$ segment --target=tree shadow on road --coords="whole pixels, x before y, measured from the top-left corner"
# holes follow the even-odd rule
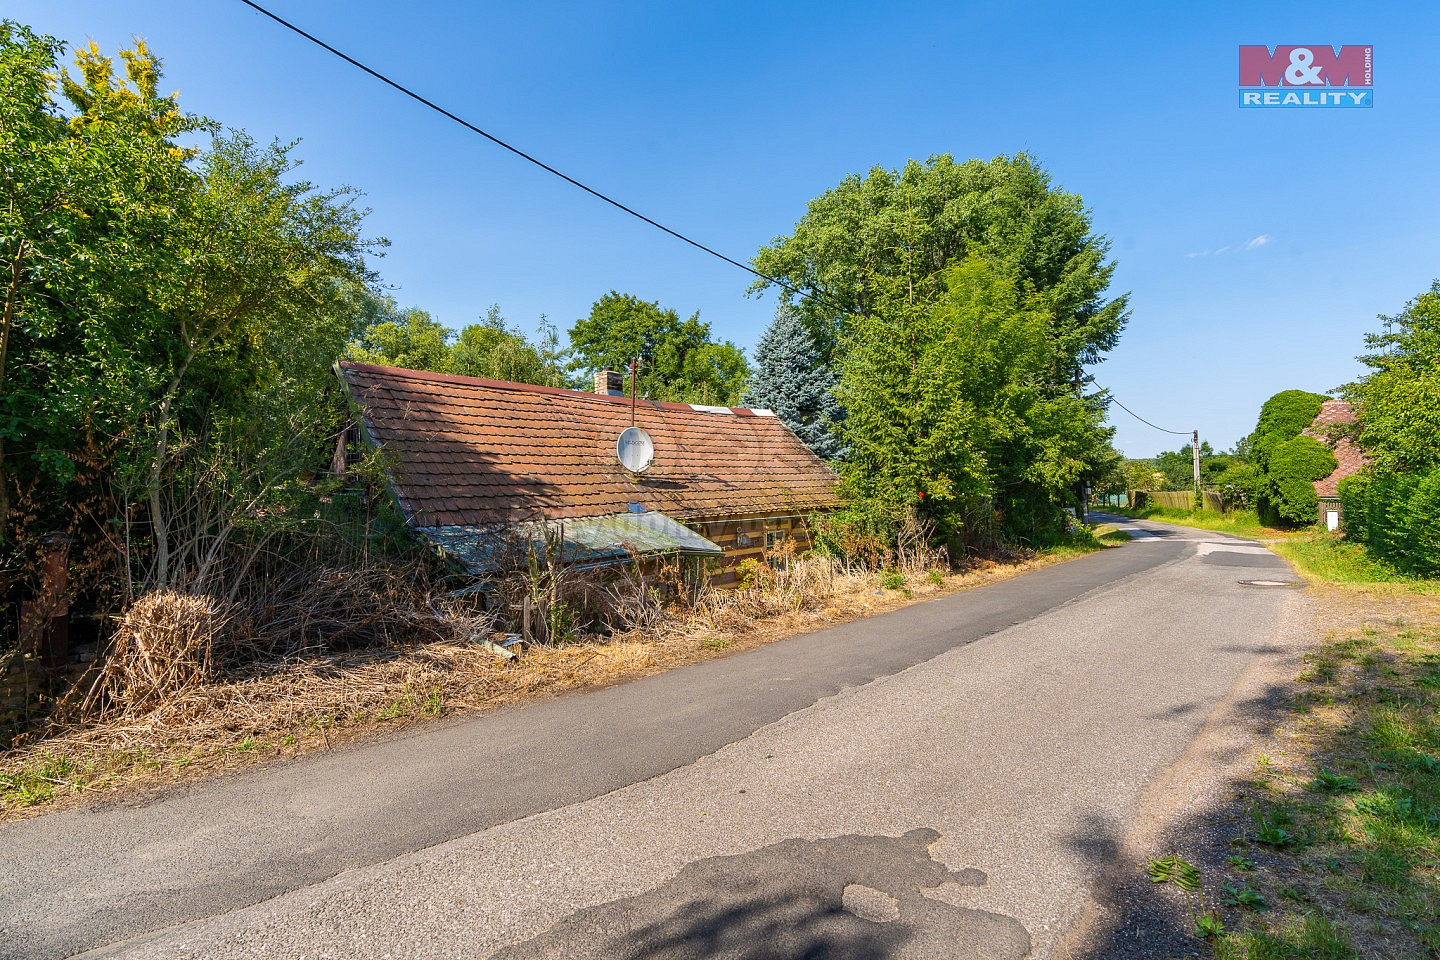
[[[1092,889],[1086,915],[1062,942],[1056,956],[1072,960],[1142,960],[1215,956],[1211,944],[1196,937],[1195,913],[1220,905],[1222,875],[1236,849],[1236,839],[1247,835],[1256,801],[1245,780],[1246,759],[1257,736],[1267,741],[1287,718],[1296,693],[1293,683],[1273,683],[1254,696],[1232,706],[1225,719],[1226,728],[1248,732],[1243,736],[1220,739],[1218,748],[1204,757],[1203,764],[1219,764],[1231,771],[1213,795],[1191,796],[1166,825],[1143,824],[1126,836],[1111,818],[1092,813],[1075,826],[1067,841],[1071,848],[1101,870],[1099,879]],[[1173,853],[1200,867],[1206,884],[1196,898],[1188,898],[1173,886],[1153,884],[1146,873],[1147,861]],[[1184,769],[1177,766],[1155,789],[1168,793],[1193,788]]]

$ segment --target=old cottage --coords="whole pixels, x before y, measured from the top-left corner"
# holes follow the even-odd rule
[[[735,582],[737,565],[791,540],[798,549],[810,545],[806,518],[837,503],[835,474],[769,411],[636,400],[623,396],[621,375],[606,370],[597,375],[594,393],[345,362],[336,367],[357,416],[349,442],[375,445],[385,451],[392,490],[410,526],[477,573],[503,568],[502,545],[561,537],[566,562],[601,565],[659,553],[706,559],[697,565],[719,586]],[[619,435],[638,426],[652,451],[629,452],[630,470],[620,462]]]
[[[1314,482],[1318,503],[1318,520],[1325,529],[1334,530],[1339,528],[1342,514],[1339,496],[1339,482],[1364,468],[1367,462],[1363,451],[1335,428],[1351,424],[1357,419],[1350,403],[1337,400],[1324,401],[1321,409],[1304,433],[1328,444],[1339,465],[1330,475]]]

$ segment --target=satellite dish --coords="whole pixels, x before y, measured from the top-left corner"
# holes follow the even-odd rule
[[[617,439],[616,450],[618,460],[625,469],[633,473],[643,473],[652,463],[654,456],[654,446],[647,432],[638,427],[633,426],[624,430]]]

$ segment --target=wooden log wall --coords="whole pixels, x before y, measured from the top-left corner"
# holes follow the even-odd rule
[[[739,580],[738,568],[747,559],[765,562],[767,534],[774,540],[779,539],[792,541],[796,554],[809,548],[813,544],[805,518],[781,514],[777,515],[702,521],[689,524],[692,528],[724,550],[725,554],[710,576],[710,583],[716,586],[736,586]]]

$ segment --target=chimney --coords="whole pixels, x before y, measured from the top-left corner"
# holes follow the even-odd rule
[[[605,369],[596,372],[594,378],[594,392],[601,395],[621,397],[625,396],[623,377],[621,372]]]

